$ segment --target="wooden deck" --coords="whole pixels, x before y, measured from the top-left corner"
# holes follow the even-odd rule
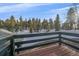
[[[58,44],[52,44],[48,45],[35,48],[28,50],[22,51],[21,50],[19,54],[15,54],[18,56],[79,56],[79,52],[74,50],[73,49],[68,47],[69,46],[63,45],[59,46]]]

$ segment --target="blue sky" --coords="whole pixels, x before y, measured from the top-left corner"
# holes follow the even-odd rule
[[[60,19],[63,23],[66,19],[66,15],[68,10],[73,4],[69,3],[27,3],[23,4],[22,2],[22,4],[20,3],[16,4],[18,3],[4,3],[6,4],[2,3],[0,5],[0,18],[3,19],[9,18],[12,14],[13,15],[16,17],[17,20],[21,15],[23,18],[27,18],[27,19],[35,17],[36,18],[42,18],[40,19],[48,18],[46,19],[52,18],[54,20],[56,16],[56,14],[59,14],[60,15]]]

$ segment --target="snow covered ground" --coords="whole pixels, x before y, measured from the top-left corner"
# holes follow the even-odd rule
[[[12,34],[13,33],[7,30],[1,29],[0,30],[0,38],[8,36]]]
[[[17,34],[25,34],[23,33],[29,34],[30,33],[29,30],[22,30],[24,31],[14,32]],[[77,33],[79,33],[79,30],[61,30],[59,31],[66,32]],[[45,33],[46,31],[47,30],[42,30],[39,32],[32,32],[35,33]],[[55,32],[55,30],[51,30],[48,32]]]

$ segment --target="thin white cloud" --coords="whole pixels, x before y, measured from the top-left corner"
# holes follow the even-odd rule
[[[67,12],[68,10],[71,6],[66,7],[57,9],[53,9],[48,12],[51,13],[54,15],[54,20],[55,18],[55,17],[58,13],[60,16],[60,21],[63,23],[66,19]],[[53,16],[52,15],[52,17],[53,17]]]
[[[7,6],[3,6],[1,7],[0,5],[0,13],[11,12],[16,12],[26,8],[26,10],[27,10],[32,7],[34,7],[44,5],[48,5],[46,4],[40,4],[42,3],[38,4],[28,3],[29,4],[23,3],[25,4],[18,4]]]
[[[49,11],[52,12],[52,13],[55,12],[55,13],[62,13],[63,14],[64,12],[66,13],[69,10],[70,7],[72,7],[72,6],[68,6],[68,7],[60,8],[60,9],[53,9]],[[77,8],[79,10],[79,5],[77,6]],[[78,12],[79,12],[79,11]]]
[[[58,14],[60,15],[60,17],[63,21],[66,20],[66,16],[68,11],[70,7],[71,7],[73,6],[70,6],[66,7],[57,9],[53,9],[49,11],[51,13],[55,15]],[[77,6],[78,7],[79,7],[79,5]],[[79,10],[79,8],[76,9],[78,9]],[[79,11],[77,12],[79,13]]]

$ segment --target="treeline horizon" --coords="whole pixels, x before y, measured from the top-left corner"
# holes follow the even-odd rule
[[[79,30],[79,17],[77,18],[77,22],[75,22],[76,18],[76,11],[77,13],[76,8],[73,7],[69,8],[69,9],[67,13],[67,17],[65,22],[63,23],[60,22],[60,16],[58,13],[55,18],[55,19],[50,18],[48,19],[44,19],[46,18],[42,19],[42,22],[40,18],[33,18],[25,19],[24,21],[24,17],[23,19],[21,15],[18,20],[13,16],[12,16],[9,18],[5,20],[0,20],[0,28],[1,28],[14,32],[25,30],[29,30],[30,33],[34,32],[38,32],[42,30],[43,29],[47,31],[45,32],[49,32],[51,30],[55,29],[55,31],[58,31],[62,29],[65,30],[72,30],[74,29],[77,30],[75,29]],[[63,20],[64,20],[64,19],[63,18]]]
[[[60,27],[60,24],[59,18],[59,14],[58,13],[56,17],[57,19],[55,22],[52,18],[46,19],[45,18],[41,20],[40,18],[33,18],[25,19],[27,18],[23,19],[21,15],[19,18],[20,19],[16,19],[13,15],[11,16],[9,16],[11,17],[4,20],[0,20],[0,28],[1,28],[14,32],[25,30],[30,30],[28,31],[32,33],[33,32],[38,32],[42,30],[43,29],[47,31],[45,32],[47,32],[55,28],[55,26],[53,25],[56,25],[58,26]],[[57,24],[53,24],[57,22],[58,22],[59,24],[58,25]],[[57,29],[58,31],[59,29],[59,28]]]

